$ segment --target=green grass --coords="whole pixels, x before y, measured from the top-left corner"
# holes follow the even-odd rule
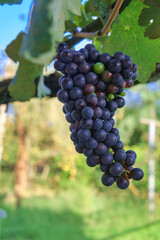
[[[106,189],[105,193],[96,191],[93,187],[87,187],[77,186],[77,188],[63,191],[54,192],[53,196],[49,198],[32,198],[24,200],[21,207],[17,211],[13,203],[3,203],[0,207],[6,211],[8,215],[7,219],[2,219],[2,240],[122,240],[139,240],[143,239],[148,240],[160,240],[160,236],[159,232],[160,226],[160,207],[157,205],[153,222],[148,219],[147,200],[136,198],[127,191],[113,190],[112,196],[109,191]]]

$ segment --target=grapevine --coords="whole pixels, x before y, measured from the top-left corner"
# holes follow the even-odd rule
[[[121,52],[117,52],[112,56],[107,53],[100,54],[93,44],[88,44],[83,48],[78,51],[70,50],[68,46],[65,42],[60,42],[57,47],[57,55],[54,64],[55,69],[63,74],[63,76],[59,78],[59,85],[61,88],[57,93],[58,100],[63,103],[63,111],[67,120],[70,124],[71,138],[75,146],[77,152],[86,156],[86,162],[89,167],[93,167],[99,165],[100,169],[103,173],[101,180],[105,186],[111,186],[115,182],[120,189],[126,189],[129,185],[129,180],[132,179],[138,181],[143,178],[143,171],[139,168],[133,168],[137,155],[133,150],[124,151],[124,143],[120,140],[119,130],[114,127],[115,123],[114,116],[117,109],[122,108],[125,104],[125,100],[123,97],[125,94],[124,88],[130,88],[133,84],[137,77],[137,66],[128,55],[125,55]]]

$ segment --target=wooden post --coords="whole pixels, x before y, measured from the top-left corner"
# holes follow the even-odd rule
[[[148,164],[149,171],[148,186],[148,197],[149,201],[148,208],[150,216],[151,217],[153,217],[154,210],[155,208],[155,203],[154,205],[155,199],[155,159],[151,156],[153,156],[153,152],[155,147],[155,141],[156,131],[156,127],[160,127],[160,122],[155,120],[151,119],[140,118],[140,123],[149,125],[149,136],[148,140],[150,153],[150,158]]]

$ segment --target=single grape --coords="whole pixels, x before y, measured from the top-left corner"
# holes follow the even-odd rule
[[[84,62],[85,58],[85,55],[81,52],[76,52],[73,56],[73,60],[72,61],[77,64],[79,64],[83,62]]]
[[[90,107],[86,106],[88,107],[83,108],[83,110],[81,112],[83,118],[87,119],[91,119],[92,118],[94,114],[94,110]]]
[[[92,129],[94,130],[98,130],[102,128],[103,124],[102,120],[100,119],[94,119],[93,122]],[[105,130],[105,129],[104,128],[104,130]]]
[[[110,132],[111,133],[112,133],[118,137],[119,133],[119,130],[116,128],[112,128]]]
[[[138,68],[136,64],[133,64],[132,68],[130,69],[134,72],[136,72]]]
[[[80,124],[81,128],[86,129],[87,129],[91,128],[93,124],[93,120],[91,119],[85,119],[83,117],[80,121]]]
[[[110,117],[113,117],[115,114],[115,112],[110,112]]]
[[[102,176],[101,181],[103,185],[107,186],[111,186],[114,182],[115,181],[113,176],[107,173],[104,173]]]
[[[104,107],[105,109],[106,104],[106,100],[102,98],[98,98],[98,101],[97,106],[98,106],[103,109]]]
[[[109,171],[109,165],[106,165],[100,164],[100,169],[103,173],[104,172],[108,173]]]
[[[123,176],[119,176],[121,177],[118,177],[116,182],[118,187],[121,189],[125,189],[128,188],[129,184],[129,180],[126,180]]]
[[[124,147],[124,146],[123,142],[119,141],[117,141],[117,142],[113,148],[114,150],[115,151],[119,149],[123,149]]]
[[[107,70],[103,72],[102,76],[102,80],[105,82],[110,82],[112,79],[112,73]]]
[[[81,74],[78,74],[74,76],[73,80],[75,85],[82,88],[85,86],[86,82],[85,76]]]
[[[123,92],[123,91],[119,94],[122,96],[126,96],[126,92]]]
[[[134,165],[135,161],[135,157],[133,155],[129,154],[127,154],[125,161],[125,165],[129,167],[133,165]]]
[[[96,87],[96,91],[105,91],[107,87],[108,86],[104,83],[106,82],[100,81],[98,81],[95,87]]]
[[[111,71],[113,73],[121,72],[122,68],[122,65],[120,61],[116,59],[113,59],[109,62],[108,67],[109,71]]]
[[[72,78],[68,77],[64,77],[63,79],[62,77],[61,86],[61,87],[65,89],[65,90],[70,89],[73,87],[73,82]]]
[[[71,114],[69,111],[68,113],[66,113],[65,117],[67,121],[67,122],[71,123],[75,123],[76,122],[72,119]]]
[[[108,147],[112,147],[117,143],[117,139],[116,135],[112,134],[113,133],[108,133],[106,136],[105,143],[107,146]]]
[[[113,100],[115,98],[114,94],[111,94],[111,93],[107,95],[107,97],[109,100]]]
[[[103,127],[102,127],[105,132],[109,132],[112,128],[112,125],[109,121],[105,120],[103,122]]]
[[[95,46],[92,44],[88,44],[85,46],[85,50],[86,49],[89,51],[96,50]]]
[[[86,82],[89,84],[96,84],[98,81],[98,75],[93,72],[90,72],[86,74]]]
[[[57,50],[58,52],[62,52],[64,50],[69,48],[67,44],[64,42],[60,42],[57,46]]]
[[[97,60],[99,56],[99,51],[95,50],[91,50],[89,54],[89,61],[93,61],[93,62],[97,61]]]
[[[108,152],[107,152],[101,156],[101,163],[104,165],[112,164],[113,160],[113,154]]]
[[[124,81],[124,80],[123,76],[119,73],[115,73],[114,75],[113,73],[112,79],[112,83],[117,86],[120,86]]]
[[[118,59],[120,61],[125,59],[125,55],[121,52],[117,52],[115,53],[114,53],[113,57],[114,59]]]
[[[64,105],[64,106],[67,112],[71,112],[75,107],[75,105],[74,101],[71,100],[67,101]]]
[[[92,157],[93,153],[93,150],[91,149],[89,149],[85,147],[84,149],[83,147],[83,154],[88,157]]]
[[[120,162],[126,161],[125,160],[127,156],[125,151],[120,149],[119,149],[115,151],[114,156],[115,161]]]
[[[71,99],[75,100],[79,98],[82,98],[83,94],[83,92],[81,88],[77,87],[73,87],[73,88],[69,90],[69,95]]]
[[[94,109],[94,113],[93,118],[96,119],[100,118],[102,116],[103,112],[101,108],[97,106],[95,107],[94,107],[93,111]]]
[[[93,167],[97,165],[98,164],[94,164],[91,162],[91,158],[89,157],[86,158],[86,163],[89,167]]]
[[[96,165],[100,164],[100,156],[94,154],[90,159],[90,160],[92,164]]]
[[[68,62],[65,68],[65,72],[69,75],[73,75],[77,74],[78,70],[78,68],[77,64],[76,64],[72,62],[69,63]]]
[[[103,53],[98,57],[98,61],[104,64],[105,65],[109,63],[111,59],[111,56],[107,53]]]
[[[143,171],[139,168],[134,168],[131,172],[131,176],[134,180],[138,181],[142,179],[144,176],[144,175]]]
[[[99,142],[101,142],[105,140],[106,138],[106,132],[102,129],[98,129],[100,130],[96,130],[93,134],[94,138]]]
[[[115,124],[115,120],[111,117],[107,119],[109,120],[107,121],[110,121],[111,125],[112,123],[112,128]]]
[[[118,162],[114,162],[114,163],[110,165],[109,171],[111,175],[116,177],[121,175],[123,172],[123,166]]]
[[[98,142],[94,139],[96,138],[90,137],[86,142],[86,147],[89,149],[96,149],[98,146]]]
[[[126,153],[126,154],[130,154],[134,156],[135,160],[137,157],[137,153],[136,155],[135,151],[131,150],[127,150]]]
[[[97,148],[95,149],[95,153],[99,155],[103,155],[103,154],[107,153],[108,148],[107,147],[104,143],[99,143]]]
[[[87,60],[89,55],[89,51],[85,48],[81,48],[79,51],[85,56],[85,60]]]
[[[122,74],[124,78],[125,79],[129,79],[133,77],[133,73],[132,70],[128,69],[125,69]]]
[[[64,50],[60,53],[60,57],[63,62],[67,63],[71,62],[73,58],[73,54],[70,50],[66,49]]]
[[[79,99],[77,99],[75,103],[75,106],[77,110],[82,110],[85,106],[86,108],[87,104],[85,100],[81,98]]]
[[[67,90],[61,89],[59,91],[58,89],[57,96],[58,100],[63,103],[66,103],[69,99],[69,95]]]
[[[83,147],[82,147],[78,144],[75,145],[75,149],[78,153],[82,154],[80,153],[83,153]]]
[[[113,100],[112,100],[108,102],[107,105],[109,111],[111,112],[115,112],[116,111],[118,107],[117,103]]]
[[[132,60],[130,59],[126,59],[126,58],[122,61],[122,65],[124,69],[131,69],[133,65]]]
[[[102,74],[104,72],[105,68],[104,64],[100,62],[97,62],[93,67],[94,72],[97,74]]]
[[[107,88],[107,92],[110,93],[115,94],[117,91],[118,93],[119,87],[111,83],[109,83]]]
[[[83,89],[83,91],[85,95],[92,94],[95,90],[95,86],[92,84],[86,84]]]
[[[89,94],[86,98],[86,101],[89,105],[94,106],[96,105],[98,101],[97,97],[93,94]]]
[[[121,97],[117,97],[113,100],[117,103],[118,107],[118,108],[122,108],[125,104],[125,99]]]
[[[91,65],[85,62],[83,64],[82,62],[79,66],[79,72],[83,74],[88,74],[86,73],[90,72],[90,68],[92,68],[89,66]]]
[[[76,109],[71,112],[71,116],[74,121],[80,121],[82,117],[81,114],[82,113],[78,110]]]
[[[63,71],[65,68],[66,64],[60,60],[55,60],[54,64],[54,68],[58,71]]]
[[[137,79],[138,75],[138,74],[139,73],[135,72],[134,71],[132,79],[135,80]]]
[[[78,132],[78,138],[81,140],[86,141],[91,137],[91,133],[89,129],[80,129]]]
[[[101,118],[102,120],[106,120],[110,118],[110,111],[106,108],[104,108],[102,114]]]

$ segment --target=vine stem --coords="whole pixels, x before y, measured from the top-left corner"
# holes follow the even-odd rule
[[[116,4],[111,14],[108,19],[108,20],[104,27],[100,32],[99,30],[99,36],[104,37],[109,32],[111,25],[113,22],[122,4],[124,0],[117,0]],[[94,38],[95,36],[95,32],[75,32],[74,35],[75,37],[88,38]]]
[[[107,33],[108,35],[108,33],[110,29],[111,25],[113,22],[122,4],[124,0],[117,0],[116,4],[107,22],[103,29],[101,30],[100,35],[102,37],[104,37]]]
[[[90,1],[92,0],[89,0],[91,6],[94,12],[96,10],[92,2]]]

